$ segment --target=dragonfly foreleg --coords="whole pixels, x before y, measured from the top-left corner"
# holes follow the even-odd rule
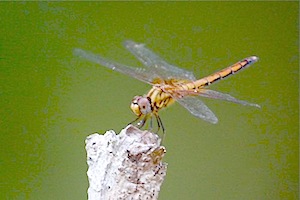
[[[131,124],[135,124],[136,127],[141,128],[144,126],[149,116],[147,115],[143,116],[145,117],[142,116],[144,115],[142,115],[138,117],[127,125]],[[151,121],[153,120],[151,119],[150,123],[153,123]],[[143,119],[141,119],[142,117],[143,117]]]
[[[130,125],[134,123],[140,119],[142,117],[140,116],[138,117],[134,120],[127,124]]]
[[[137,127],[140,128],[141,128],[145,125],[146,119],[144,118],[139,122],[137,123]]]

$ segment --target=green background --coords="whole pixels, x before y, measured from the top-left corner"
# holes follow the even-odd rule
[[[74,57],[71,52],[77,47],[92,51],[119,62],[134,66],[142,66],[122,45],[123,40],[129,39],[145,44],[168,62],[194,72],[197,77],[201,78],[251,55],[258,55],[261,59],[249,69],[210,87],[248,101],[260,104],[262,108],[247,107],[217,100],[204,99],[205,103],[212,109],[219,119],[219,124],[213,125],[194,117],[177,104],[162,112],[161,117],[167,130],[167,136],[164,144],[168,150],[164,160],[168,163],[167,176],[160,191],[160,199],[213,199],[237,200],[244,199],[298,199],[299,107],[299,39],[298,2],[123,2],[52,2],[0,2],[1,23],[0,32],[0,71],[1,181],[0,199],[86,199],[88,184],[86,174],[87,166],[84,140],[87,136],[95,132],[103,133],[107,130],[112,129],[118,132],[129,122],[135,118],[128,107],[133,96],[146,93],[150,86],[129,77]]]

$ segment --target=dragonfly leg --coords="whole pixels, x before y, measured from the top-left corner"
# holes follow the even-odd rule
[[[155,115],[156,117],[158,128],[156,134],[157,134],[160,129],[161,128],[162,128],[163,134],[161,140],[161,145],[164,139],[166,134],[165,129],[162,122],[161,117],[160,119],[159,115]]]
[[[127,124],[129,125],[134,123],[140,119],[141,117],[142,116],[138,116],[137,118],[129,123]]]
[[[161,118],[157,115],[159,121],[162,129],[163,133],[165,133],[165,129],[162,122]]]
[[[153,128],[153,118],[152,114],[150,118],[149,131],[151,132]]]
[[[141,128],[145,125],[145,124],[149,116],[147,115],[144,116],[143,119],[141,119],[143,115],[139,116],[134,120],[127,125],[134,124],[136,127]]]
[[[140,122],[137,123],[137,127],[140,128],[142,128],[145,124],[146,121],[144,117]]]

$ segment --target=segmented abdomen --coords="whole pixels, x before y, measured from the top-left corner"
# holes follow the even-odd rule
[[[231,66],[212,74],[208,76],[191,83],[188,84],[191,89],[198,89],[202,87],[207,86],[220,80],[230,76],[243,69],[246,68],[257,61],[259,59],[255,56],[254,56],[247,58]],[[195,85],[191,87],[189,84],[193,85]]]

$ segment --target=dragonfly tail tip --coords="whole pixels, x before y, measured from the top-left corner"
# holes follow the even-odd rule
[[[260,59],[256,56],[251,56],[250,58],[252,62],[255,62],[259,60]]]

